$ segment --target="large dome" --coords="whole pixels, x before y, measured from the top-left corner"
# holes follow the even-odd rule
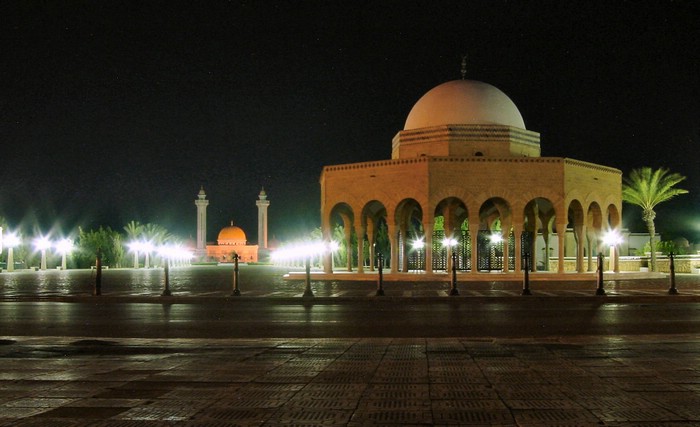
[[[245,245],[247,240],[244,231],[240,227],[234,226],[232,222],[231,225],[223,228],[220,232],[217,240],[219,245]]]
[[[405,123],[404,130],[408,130],[435,126],[457,124],[491,124],[502,125],[525,129],[525,125],[522,117],[516,106],[510,98],[497,88],[482,82],[470,80],[454,80],[442,84],[432,89],[419,99],[410,112]]]

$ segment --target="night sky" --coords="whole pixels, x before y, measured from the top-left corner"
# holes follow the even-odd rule
[[[270,235],[285,239],[320,225],[319,178],[323,166],[391,158],[391,140],[401,128],[413,104],[429,89],[460,76],[461,54],[468,55],[467,78],[492,83],[516,103],[528,128],[541,133],[542,156],[567,157],[619,168],[625,174],[640,166],[666,167],[689,178],[679,186],[691,192],[658,207],[657,230],[669,238],[679,234],[700,242],[700,1],[529,2],[525,1],[243,1],[217,2],[41,1],[23,0],[0,2],[0,214],[14,227],[70,230],[79,225],[89,228],[104,225],[120,231],[130,220],[158,223],[184,238],[195,235],[195,199],[201,185],[208,195],[208,240],[214,240],[219,229],[234,220],[254,243],[257,237],[257,195],[263,185],[270,198]],[[624,225],[643,232],[638,211],[625,204]]]

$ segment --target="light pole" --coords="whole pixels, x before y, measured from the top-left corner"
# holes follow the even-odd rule
[[[128,244],[129,250],[133,252],[134,254],[134,269],[138,269],[139,267],[139,251],[140,251],[142,247],[142,243],[137,241],[133,241]]]
[[[500,244],[503,240],[503,237],[499,233],[495,233],[490,236],[490,241],[491,245],[489,253],[489,260],[488,264],[489,268],[489,273],[492,269],[492,257],[495,262],[496,258],[496,246]],[[503,261],[501,264],[501,268],[503,268]]]
[[[234,262],[233,279],[233,287],[232,296],[240,296],[241,294],[239,288],[239,256],[238,254],[234,252],[233,257]]]
[[[14,258],[13,249],[20,244],[20,238],[14,233],[9,233],[4,239],[4,245],[8,247],[7,268],[8,272],[14,272]]]
[[[66,271],[67,267],[67,254],[72,251],[73,243],[71,239],[65,238],[58,241],[55,246],[56,251],[60,253],[62,257],[61,269]]]
[[[609,246],[610,250],[609,261],[609,270],[615,272],[619,271],[618,261],[617,250],[618,245],[622,242],[622,237],[614,230],[610,230],[612,231],[607,232],[603,238],[604,245]]]
[[[311,255],[307,254],[305,261],[305,289],[303,297],[308,298],[314,297],[313,290],[312,292],[311,285],[310,273]]]
[[[423,265],[423,260],[422,251],[425,246],[425,242],[421,237],[420,239],[414,240],[413,243],[413,248],[417,251],[418,259],[417,263],[416,264],[416,270],[420,269]]]
[[[674,255],[672,251],[668,256],[669,258],[669,267],[670,287],[668,293],[671,295],[677,295],[678,291],[676,287],[675,274],[675,270]]]
[[[380,251],[377,255],[378,280],[376,295],[377,296],[384,296],[385,294],[383,287],[383,262],[384,262],[382,253]]]
[[[35,248],[41,252],[41,258],[40,269],[45,271],[47,267],[46,262],[46,250],[51,247],[51,243],[49,239],[44,236],[35,239],[34,242]]]
[[[161,246],[159,249],[159,253],[164,261],[164,289],[161,296],[171,296],[172,294],[170,288],[169,277],[170,261],[175,251],[173,248],[166,246]]]
[[[145,241],[147,242],[142,242],[140,247],[143,253],[144,251],[145,255],[145,261],[144,268],[148,269],[149,267],[150,269],[150,254],[154,249],[154,245],[149,241]]]
[[[530,289],[529,280],[530,258],[530,253],[526,252],[522,257],[523,263],[523,271],[524,271],[522,295],[532,295]]]
[[[601,296],[605,296],[606,294],[604,287],[603,280],[604,260],[604,256],[602,253],[598,253],[597,258],[597,264],[598,262],[597,270],[597,286],[596,295]]]

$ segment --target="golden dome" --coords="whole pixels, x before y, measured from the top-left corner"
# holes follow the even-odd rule
[[[232,221],[230,226],[224,227],[220,232],[217,239],[218,245],[245,245],[247,241],[246,236],[244,232],[240,227],[234,226]]]

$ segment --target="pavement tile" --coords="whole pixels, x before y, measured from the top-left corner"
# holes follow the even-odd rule
[[[137,363],[129,352],[109,354],[110,348],[143,347],[144,341],[125,339],[103,348],[109,362],[97,372],[91,364],[94,355],[68,354],[61,363],[48,363],[43,370],[40,363],[12,364],[13,368],[30,367],[35,379],[0,380],[0,425],[112,425],[116,426],[173,425],[191,426],[272,425],[468,425],[537,426],[609,425],[692,425],[699,422],[700,392],[692,363],[697,362],[700,347],[693,344],[696,338],[658,340],[636,337],[608,345],[604,338],[587,338],[556,342],[509,340],[427,339],[291,340],[254,341],[255,349],[249,340],[159,340],[162,349],[171,349],[154,359],[140,355]],[[62,339],[30,338],[37,345],[58,348]],[[8,357],[8,352],[1,360],[21,361],[23,357]],[[222,351],[235,356],[236,362],[228,362]],[[118,381],[103,381],[114,371]],[[246,380],[235,381],[243,370]],[[447,382],[451,376],[464,382]],[[531,355],[550,355],[544,360]],[[157,363],[167,360],[167,369]],[[52,382],[44,379],[56,373]],[[192,346],[183,354],[184,344]],[[86,379],[74,379],[84,374]]]

